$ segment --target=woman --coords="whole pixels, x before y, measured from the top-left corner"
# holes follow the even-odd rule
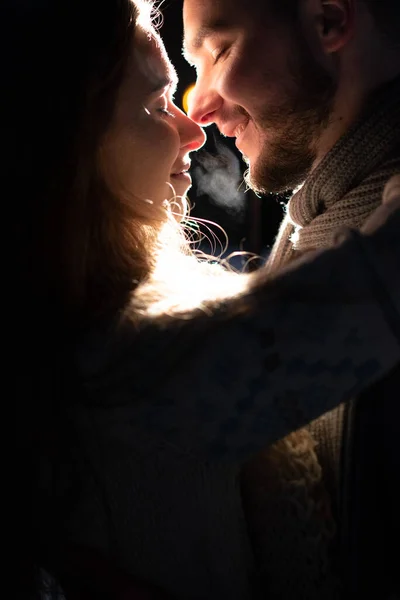
[[[75,544],[102,552],[138,579],[150,581],[176,598],[249,598],[256,594],[253,559],[240,492],[240,472],[245,461],[262,449],[370,385],[397,363],[400,355],[399,344],[386,317],[387,304],[374,296],[375,282],[365,251],[387,264],[386,245],[378,233],[364,240],[356,237],[269,282],[262,273],[252,278],[227,273],[192,253],[180,223],[186,211],[184,196],[189,186],[189,153],[202,145],[205,134],[172,103],[175,75],[150,16],[151,6],[136,0],[45,2],[11,2],[1,21],[9,45],[4,66],[6,117],[2,141],[8,150],[3,167],[5,187],[13,192],[6,206],[15,241],[13,314],[18,317],[18,342],[13,359],[24,374],[17,379],[17,402],[21,406],[16,449],[21,489],[15,488],[16,502],[25,496],[30,478],[34,519],[21,506],[19,523],[28,561],[33,554],[41,564],[63,575],[63,546]],[[314,513],[324,554],[330,539],[328,505],[322,496]],[[306,455],[314,453],[311,442],[305,433],[298,434]],[[396,316],[400,302],[399,283],[391,283]],[[399,254],[392,227],[384,232]]]

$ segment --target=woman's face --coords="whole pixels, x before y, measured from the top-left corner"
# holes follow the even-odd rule
[[[131,54],[124,78],[118,94],[113,119],[101,149],[101,162],[106,182],[114,193],[139,204],[143,202],[143,214],[148,214],[149,204],[156,208],[171,206],[173,212],[181,212],[181,204],[178,199],[187,192],[191,184],[191,179],[188,173],[190,165],[189,153],[200,148],[204,144],[205,135],[202,129],[185,115],[172,101],[177,81],[175,72],[168,58],[162,41],[154,30],[137,27]]]

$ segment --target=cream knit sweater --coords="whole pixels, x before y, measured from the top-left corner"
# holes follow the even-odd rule
[[[239,474],[244,463],[267,445],[289,434],[378,380],[400,360],[400,345],[386,316],[400,313],[400,246],[398,216],[384,230],[384,234],[362,239],[354,235],[340,247],[281,275],[276,281],[262,281],[249,295],[183,321],[173,320],[164,325],[153,323],[141,331],[127,325],[122,328],[107,327],[88,336],[79,348],[77,360],[87,393],[87,402],[71,407],[83,451],[81,466],[82,494],[71,515],[69,534],[71,539],[110,552],[134,575],[160,586],[178,600],[240,600],[262,597],[242,505]],[[385,301],[375,297],[374,272],[389,293]],[[289,568],[277,576],[292,577]]]

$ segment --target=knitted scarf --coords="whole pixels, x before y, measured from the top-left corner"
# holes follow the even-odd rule
[[[244,466],[241,479],[243,499],[249,533],[254,549],[261,587],[266,597],[290,600],[336,600],[342,596],[341,587],[334,574],[330,556],[332,543],[335,536],[335,527],[329,507],[335,504],[338,481],[343,419],[343,411],[340,407],[317,420],[308,428],[293,433],[264,451]],[[400,77],[375,93],[360,119],[338,142],[289,201],[288,210],[266,268],[274,270],[284,265],[298,254],[332,245],[337,230],[343,226],[358,228],[380,203],[385,182],[395,173],[400,173]]]
[[[337,143],[314,170],[303,185],[292,197],[288,205],[287,212],[268,262],[268,267],[274,270],[287,263],[298,253],[303,253],[313,249],[328,247],[333,244],[335,234],[340,227],[359,228],[380,203],[384,186],[388,179],[393,175],[400,172],[400,78],[398,77],[374,94],[360,119]]]

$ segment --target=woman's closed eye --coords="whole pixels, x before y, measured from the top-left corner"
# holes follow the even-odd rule
[[[169,109],[170,100],[166,97],[166,94],[163,94],[159,99],[157,103],[156,108],[157,112],[164,116],[164,117],[175,118],[175,116]]]
[[[157,110],[160,113],[164,116],[166,117],[175,118],[175,115],[171,112],[165,107],[158,107]]]
[[[169,110],[168,105],[169,107],[169,102],[164,94],[157,99],[146,106],[143,106],[145,112],[149,115],[156,113],[161,114],[163,118],[175,118],[174,113]]]

